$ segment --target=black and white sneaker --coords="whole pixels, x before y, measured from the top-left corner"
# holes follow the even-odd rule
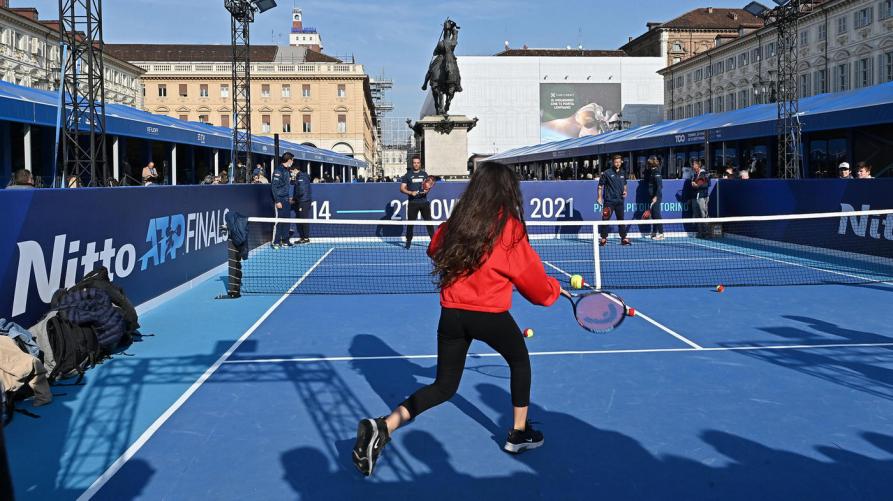
[[[507,452],[514,454],[518,454],[530,449],[533,449],[542,446],[544,442],[544,438],[542,433],[532,428],[529,422],[526,425],[525,430],[521,431],[516,429],[510,431],[503,449]]]
[[[380,456],[383,449],[390,439],[385,419],[382,417],[374,419],[363,419],[358,425],[356,442],[353,451],[353,461],[355,466],[364,476],[368,476],[372,475],[375,464]]]

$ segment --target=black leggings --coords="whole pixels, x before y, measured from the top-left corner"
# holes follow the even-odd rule
[[[450,399],[458,389],[470,343],[475,339],[483,341],[496,351],[507,361],[510,368],[511,403],[516,407],[525,407],[529,405],[529,400],[531,381],[531,370],[527,347],[521,332],[509,312],[489,313],[447,308],[443,307],[438,327],[438,346],[436,378],[435,382],[417,391],[401,404],[409,411],[410,417],[414,418],[423,412]]]
[[[425,221],[432,221],[430,204],[426,202],[424,203],[417,203],[409,202],[407,205],[407,220],[412,221],[416,221],[420,213]],[[409,243],[413,239],[414,229],[413,223],[406,226],[406,238]],[[433,237],[434,229],[432,225],[425,226],[430,238]]]

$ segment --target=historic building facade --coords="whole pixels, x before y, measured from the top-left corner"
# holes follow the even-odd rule
[[[9,8],[7,0],[0,0],[0,79],[15,84],[45,90],[55,90],[59,89],[61,68],[59,42],[59,22],[40,20],[36,8]],[[105,98],[107,103],[117,103],[138,107],[142,107],[141,81],[142,69],[111,56],[106,51],[104,55],[105,77]]]
[[[251,57],[251,84],[252,128],[254,134],[271,135],[278,133],[284,139],[347,154],[374,164],[377,140],[369,78],[361,64],[342,61],[302,46],[253,45]],[[150,112],[227,127],[232,126],[231,49],[229,45],[108,45],[107,50],[116,56],[129,61],[146,71],[143,77],[144,109]]]
[[[893,0],[829,0],[815,5],[800,22],[797,48],[799,55],[797,86],[801,97],[861,88],[893,80]],[[705,113],[728,111],[774,101],[773,83],[777,76],[777,33],[771,25],[730,41],[659,71],[664,78],[665,114],[668,119],[687,118]]]

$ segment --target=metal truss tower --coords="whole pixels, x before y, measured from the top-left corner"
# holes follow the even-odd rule
[[[787,179],[801,178],[801,126],[799,116],[799,96],[797,67],[799,60],[799,50],[797,46],[799,30],[799,21],[810,9],[814,2],[802,0],[788,0],[776,2],[779,6],[765,12],[764,16],[767,21],[775,26],[777,38],[777,76],[775,84],[777,111],[777,120],[778,166],[781,177]]]
[[[61,63],[64,69],[63,88],[63,123],[62,154],[63,164],[62,172],[63,186],[67,186],[67,178],[75,175],[83,186],[103,186],[109,177],[106,151],[106,126],[103,52],[104,48],[102,24],[102,0],[59,0],[60,35],[66,57]]]
[[[231,160],[234,170],[241,162],[250,173],[252,164],[251,92],[250,27],[257,12],[263,12],[276,6],[276,2],[272,0],[224,0],[224,6],[231,15],[232,73],[232,91],[233,132],[232,143]]]

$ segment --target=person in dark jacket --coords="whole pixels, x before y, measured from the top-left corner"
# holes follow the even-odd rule
[[[312,194],[311,190],[312,182],[308,174],[303,171],[295,162],[292,166],[294,189],[292,201],[294,211],[298,218],[305,219],[313,219],[312,206]],[[310,242],[309,234],[310,232],[308,223],[297,224],[298,228],[299,240],[296,242],[301,244]]]
[[[612,214],[621,222],[624,218],[625,199],[627,195],[627,187],[626,172],[622,169],[623,159],[621,155],[614,155],[612,159],[612,167],[604,171],[599,180],[597,201],[599,205],[610,210],[610,212],[603,211],[603,220],[609,219]],[[621,244],[625,246],[632,244],[627,237],[628,225],[618,225]],[[606,225],[600,227],[600,233],[599,246],[606,246],[609,229]]]
[[[651,219],[657,220],[662,219],[661,209],[662,195],[662,188],[663,184],[661,172],[661,161],[659,157],[654,156],[650,156],[647,161],[647,167],[644,182],[646,183],[648,195],[648,209],[651,214]],[[651,228],[651,237],[655,240],[664,240],[663,228],[663,224],[653,224]]]
[[[285,152],[281,158],[281,163],[276,166],[272,174],[271,186],[275,213],[275,218],[288,218],[290,211],[289,203],[290,195],[289,197],[290,175],[289,170],[293,163],[294,155],[289,152]],[[289,224],[281,223],[274,223],[274,232],[272,247],[277,250],[280,246],[289,247],[288,236]]]

